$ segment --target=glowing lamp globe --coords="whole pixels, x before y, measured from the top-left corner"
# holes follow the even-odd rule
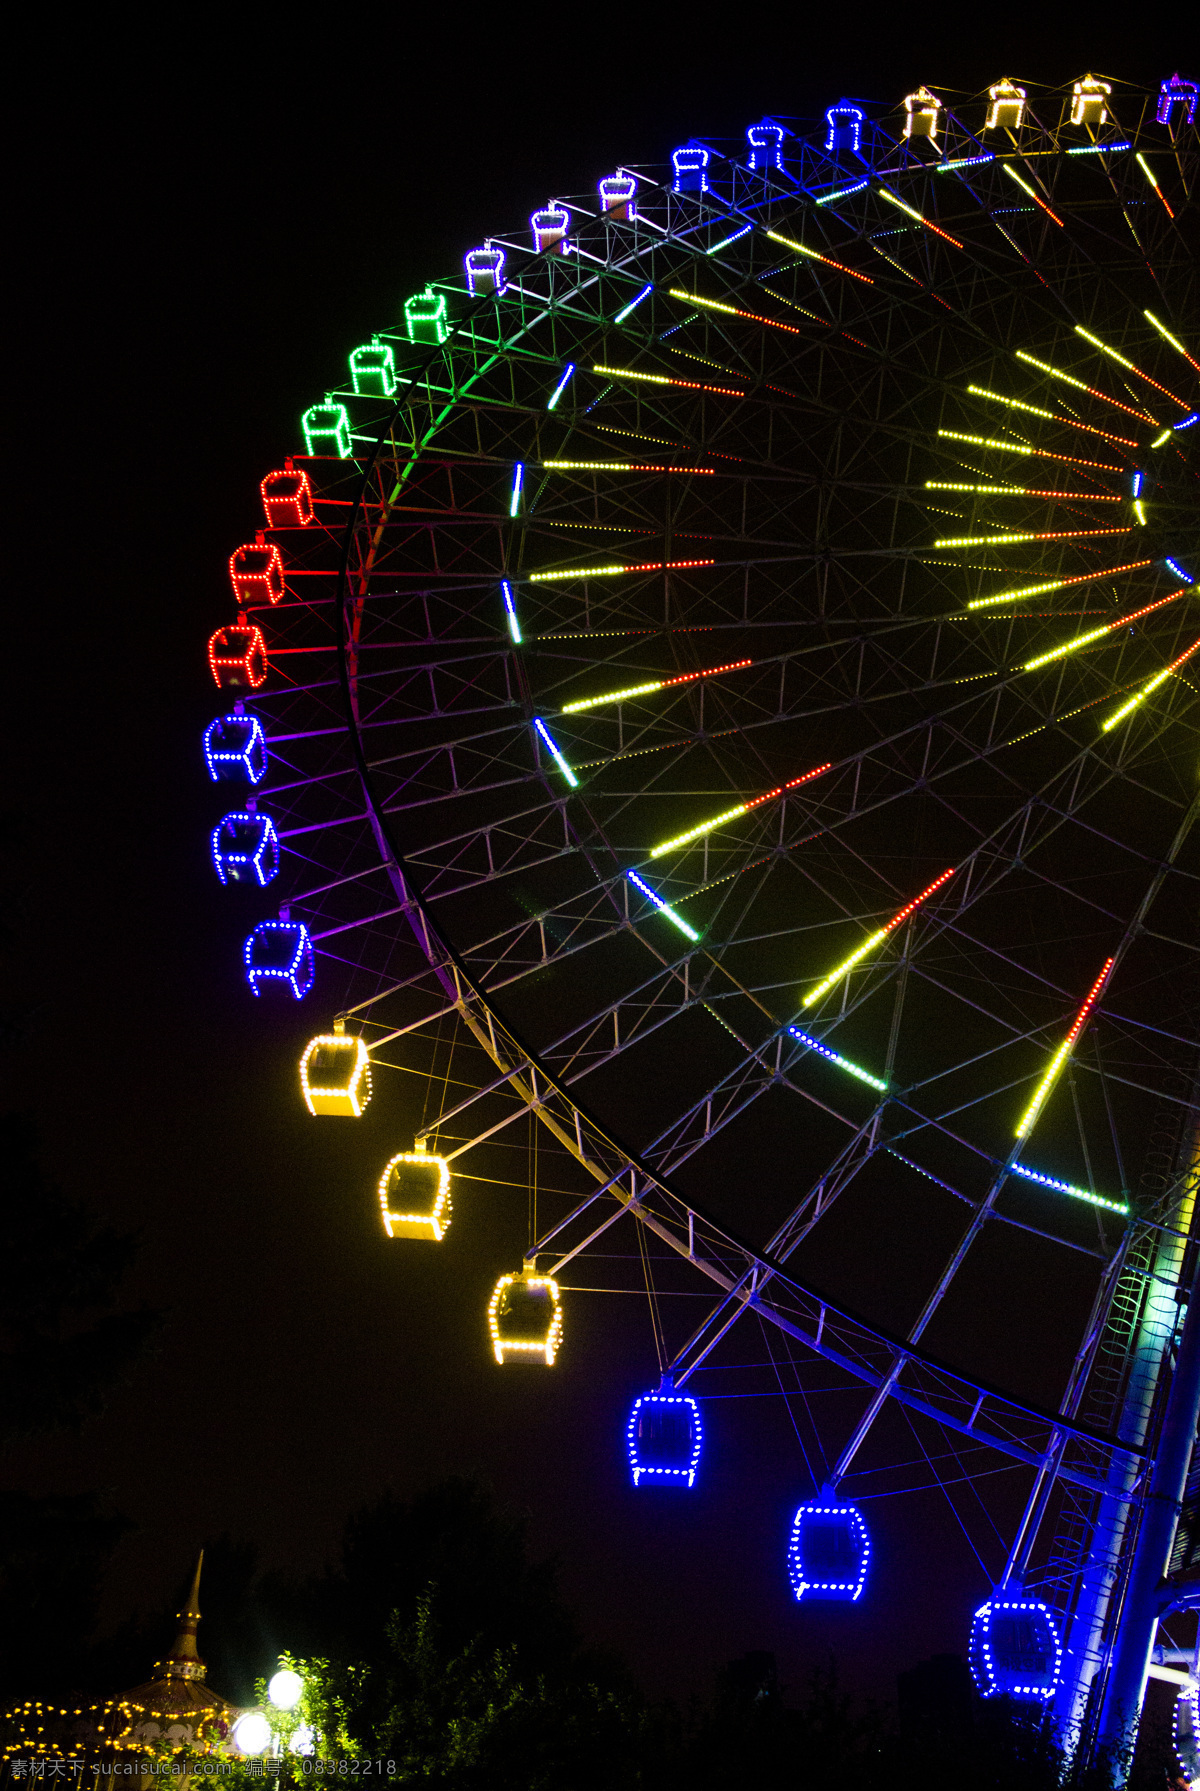
[[[302,1756],[311,1756],[315,1753],[316,1733],[310,1725],[302,1725],[293,1732],[289,1742],[289,1751]]]
[[[271,1742],[271,1731],[267,1720],[261,1711],[250,1711],[243,1714],[234,1725],[232,1735],[234,1743],[243,1754],[250,1756],[262,1754]]]
[[[284,1711],[291,1711],[296,1707],[303,1693],[303,1681],[300,1675],[290,1669],[285,1668],[275,1672],[268,1685],[268,1695],[273,1705]]]
[[[870,1552],[869,1537],[864,1519],[855,1505],[837,1503],[833,1497],[825,1495],[800,1506],[795,1514],[788,1556],[789,1577],[797,1601],[815,1599],[857,1602],[865,1585]]]

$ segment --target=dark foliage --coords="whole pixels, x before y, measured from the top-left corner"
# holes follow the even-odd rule
[[[26,1696],[45,1698],[65,1695],[87,1683],[87,1642],[96,1619],[101,1576],[109,1552],[128,1526],[125,1520],[106,1511],[101,1501],[90,1495],[36,1498],[20,1491],[0,1491],[0,1708]]]
[[[0,1257],[0,1442],[60,1427],[75,1427],[102,1408],[106,1392],[125,1377],[157,1326],[158,1316],[143,1306],[126,1312],[113,1309],[136,1249],[136,1239],[98,1223],[45,1178],[36,1160],[34,1127],[23,1115],[0,1115],[0,1233],[5,1241]]]

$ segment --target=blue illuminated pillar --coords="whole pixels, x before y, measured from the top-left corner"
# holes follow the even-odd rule
[[[1111,1749],[1118,1755],[1132,1748],[1136,1736],[1164,1589],[1164,1582],[1178,1521],[1200,1415],[1200,1298],[1197,1294],[1197,1277],[1194,1263],[1180,1290],[1190,1296],[1147,1495],[1143,1503],[1126,1592],[1114,1643],[1097,1732],[1097,1750]],[[1200,1138],[1196,1140],[1190,1171],[1193,1201],[1200,1170]]]

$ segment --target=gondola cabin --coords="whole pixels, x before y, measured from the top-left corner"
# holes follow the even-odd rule
[[[626,1439],[633,1485],[690,1486],[694,1484],[702,1443],[702,1430],[698,1403],[691,1396],[678,1394],[666,1386],[658,1392],[639,1395],[634,1402],[627,1426]]]
[[[856,1602],[865,1587],[870,1549],[866,1523],[855,1505],[837,1503],[825,1496],[800,1506],[795,1514],[788,1556],[789,1577],[797,1601],[815,1599]]]
[[[233,882],[251,883],[263,888],[277,876],[280,860],[280,843],[273,821],[266,813],[240,811],[225,815],[213,832],[211,839],[212,858],[221,884]]]
[[[981,1697],[1005,1696],[1047,1702],[1055,1695],[1061,1675],[1062,1649],[1055,1620],[1043,1601],[1022,1596],[1017,1590],[1000,1588],[974,1615],[970,1644],[970,1667]]]
[[[392,346],[376,341],[356,348],[350,353],[349,364],[353,388],[357,395],[371,395],[386,398],[393,397],[396,387]]]
[[[214,680],[220,689],[260,688],[266,678],[268,669],[266,643],[259,628],[249,623],[217,629],[210,638],[208,645],[208,657]]]
[[[314,952],[308,929],[301,923],[280,920],[260,922],[245,941],[244,952],[247,979],[254,994],[260,996],[264,987],[280,986],[288,988],[296,1000],[302,1000],[311,988],[314,977]]]
[[[559,1289],[555,1280],[523,1270],[521,1274],[503,1276],[496,1284],[488,1310],[488,1323],[495,1360],[502,1365],[510,1361],[553,1364],[562,1338],[562,1313]]]
[[[277,604],[284,593],[284,569],[279,549],[274,543],[259,542],[242,545],[230,557],[229,570],[232,589],[239,605]]]
[[[360,1117],[371,1096],[371,1075],[369,1054],[363,1039],[336,1028],[334,1033],[319,1035],[308,1043],[300,1063],[300,1076],[303,1098],[311,1115]]]
[[[314,518],[312,491],[307,472],[290,468],[266,474],[260,485],[266,523],[269,528],[276,529],[307,526]]]
[[[233,782],[257,785],[265,774],[268,756],[265,737],[261,724],[256,717],[235,713],[217,719],[210,723],[203,737],[203,750],[210,777],[215,782]]]
[[[416,1150],[394,1156],[386,1166],[379,1184],[379,1195],[384,1227],[388,1237],[412,1237],[441,1242],[451,1221],[451,1176],[446,1159],[422,1149],[420,1141]]]

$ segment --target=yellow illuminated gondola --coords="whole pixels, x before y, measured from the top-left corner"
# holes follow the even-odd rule
[[[309,1042],[300,1063],[301,1090],[309,1112],[315,1115],[335,1115],[360,1117],[371,1096],[370,1054],[361,1038],[344,1033],[344,1022],[338,1020],[333,1034],[319,1035]]]
[[[553,1365],[562,1336],[563,1323],[559,1287],[552,1278],[537,1275],[527,1266],[520,1274],[502,1276],[494,1289],[488,1312],[488,1322],[495,1359],[500,1365],[510,1360],[536,1362]]]
[[[450,1170],[445,1158],[425,1151],[424,1140],[418,1140],[415,1151],[394,1155],[385,1168],[378,1187],[384,1226],[389,1237],[411,1237],[442,1241],[451,1219]]]

